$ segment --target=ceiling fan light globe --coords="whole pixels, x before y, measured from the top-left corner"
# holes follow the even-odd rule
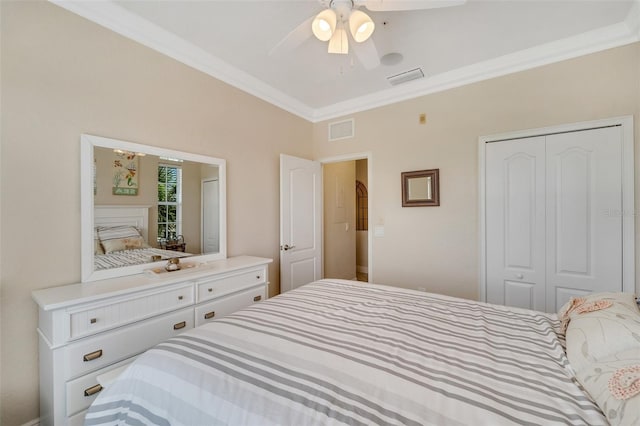
[[[353,10],[349,18],[349,26],[351,34],[356,42],[360,43],[366,41],[373,33],[375,28],[375,24],[367,14],[359,10]]]
[[[336,24],[336,15],[334,11],[330,9],[326,9],[318,14],[315,18],[312,23],[312,31],[316,38],[322,41],[329,41],[333,35],[335,30]]]
[[[347,34],[344,28],[338,28],[330,39],[328,47],[328,53],[339,54],[348,54],[348,41]]]

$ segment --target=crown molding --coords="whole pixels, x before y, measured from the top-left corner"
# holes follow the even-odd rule
[[[313,121],[317,122],[332,119],[410,99],[517,72],[522,71],[640,41],[640,33],[630,25],[629,21],[634,22],[640,28],[640,14],[632,19],[578,35],[520,51],[433,76],[411,82],[382,91],[315,110]]]
[[[304,119],[314,123],[355,113],[505,75],[640,41],[640,0],[635,0],[631,9],[622,22],[478,63],[339,103],[315,109],[210,54],[204,50],[124,9],[111,1],[88,1],[50,0],[50,2],[159,52]]]
[[[202,49],[166,30],[132,13],[110,1],[89,1],[49,0],[50,2],[161,53],[278,107],[307,120],[311,121],[314,110],[296,99],[289,96],[245,72],[221,60]]]
[[[633,5],[628,14],[625,20],[625,23],[628,27],[630,32],[636,36],[639,41],[640,39],[640,0],[634,0]]]

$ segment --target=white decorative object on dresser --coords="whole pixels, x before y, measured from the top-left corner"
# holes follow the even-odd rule
[[[127,365],[138,355],[158,343],[178,333],[231,313],[268,297],[268,266],[272,259],[246,256],[241,256],[205,263],[193,268],[162,274],[140,274],[80,284],[75,284],[34,291],[31,296],[39,306],[40,425],[79,425],[83,423],[86,410],[102,388],[97,377],[111,377],[108,373]]]

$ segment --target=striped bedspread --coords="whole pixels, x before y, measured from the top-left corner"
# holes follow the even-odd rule
[[[192,254],[182,252],[152,248],[143,248],[139,249],[117,251],[106,254],[94,255],[94,270],[102,270],[122,267],[150,263],[153,255],[161,256],[161,260],[178,257],[179,258],[192,256]]]
[[[601,411],[576,383],[558,335],[559,324],[557,316],[390,287],[337,280],[321,280],[255,305],[171,339],[140,356],[113,385],[102,392],[88,411],[85,424],[236,425],[504,425],[515,424],[538,425],[607,425]]]

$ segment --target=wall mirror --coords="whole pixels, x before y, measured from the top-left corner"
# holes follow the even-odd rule
[[[81,263],[83,282],[136,274],[148,269],[164,266],[169,258],[183,258],[192,265],[226,258],[226,163],[223,159],[171,150],[85,134],[81,138]]]
[[[440,206],[439,193],[439,169],[428,170],[405,172],[401,173],[402,189],[402,207],[425,206]]]

